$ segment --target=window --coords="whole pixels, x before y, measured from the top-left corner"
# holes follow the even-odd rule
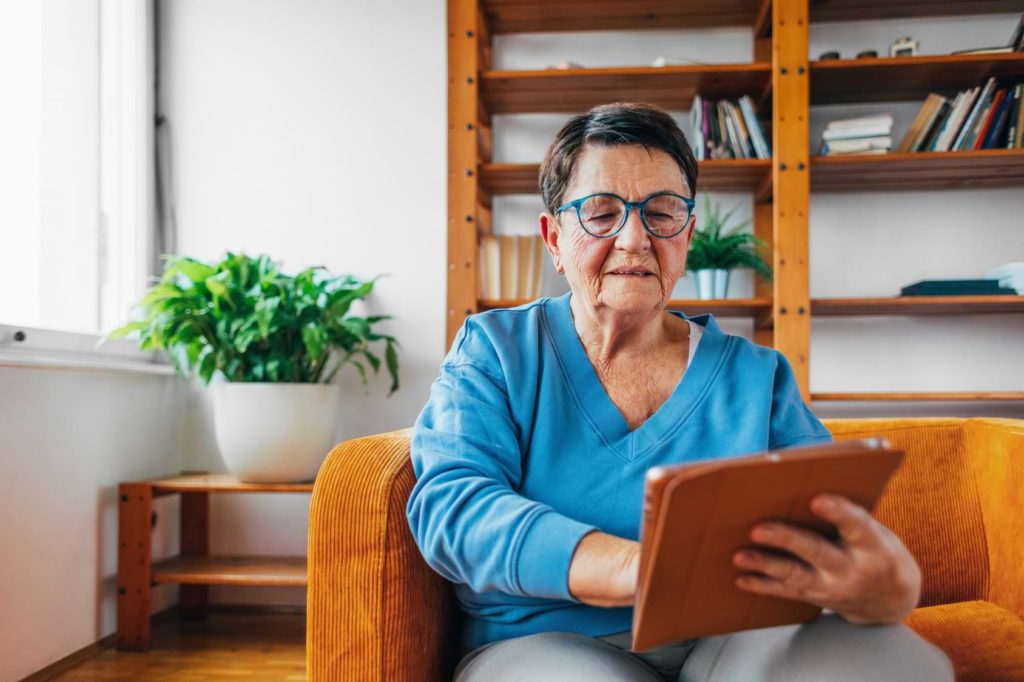
[[[0,324],[69,332],[69,347],[81,346],[81,334],[103,334],[126,322],[132,305],[142,296],[157,265],[153,250],[156,221],[154,206],[154,91],[153,4],[131,0],[29,0],[0,4],[0,82],[4,83],[4,106],[0,108],[0,225]]]

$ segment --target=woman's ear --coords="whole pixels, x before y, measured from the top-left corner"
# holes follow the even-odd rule
[[[539,215],[539,219],[541,235],[552,260],[554,267],[560,274],[564,274],[564,267],[562,263],[562,258],[559,246],[559,225],[556,219],[550,214],[545,212]]]

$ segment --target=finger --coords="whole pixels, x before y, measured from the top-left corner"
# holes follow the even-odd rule
[[[756,542],[784,549],[792,553],[813,567],[832,571],[841,569],[849,563],[846,553],[834,543],[815,531],[801,528],[785,523],[769,522],[757,524],[751,534],[751,538]]]
[[[782,557],[776,557],[752,550],[744,550],[734,555],[734,562],[738,567],[759,572],[788,584],[792,587],[803,590],[811,589],[817,582],[818,577],[814,569],[799,561]]]
[[[811,508],[813,512],[836,525],[842,540],[846,543],[852,545],[868,545],[879,544],[881,540],[877,524],[866,509],[839,495],[819,495],[812,500]]]
[[[744,574],[736,578],[735,584],[739,589],[757,594],[772,596],[800,601],[807,601],[820,606],[813,598],[802,590],[774,578],[753,574]]]

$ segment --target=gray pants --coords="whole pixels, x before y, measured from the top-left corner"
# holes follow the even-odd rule
[[[547,632],[490,643],[467,653],[460,662],[453,678],[457,682],[798,682],[826,680],[834,682],[889,680],[895,682],[954,682],[952,663],[940,649],[924,640],[905,625],[855,626],[833,613],[825,613],[812,623],[760,629],[671,643],[635,654],[628,651],[631,633],[625,632],[596,638],[569,632]]]

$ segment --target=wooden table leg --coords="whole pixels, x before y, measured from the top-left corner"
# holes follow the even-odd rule
[[[119,486],[119,505],[118,522],[119,534],[117,583],[118,587],[117,616],[117,649],[127,651],[148,651],[150,634],[151,590],[151,572],[152,558],[151,537],[152,487],[143,483],[124,483]]]
[[[180,534],[181,554],[206,556],[209,551],[209,494],[205,492],[187,492],[181,494],[180,523]],[[206,617],[208,602],[209,587],[205,585],[180,584],[179,612],[182,617],[190,619],[202,619]]]

